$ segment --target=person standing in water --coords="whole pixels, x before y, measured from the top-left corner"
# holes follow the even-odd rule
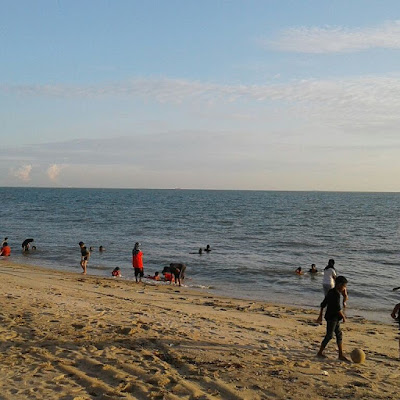
[[[88,249],[86,248],[85,244],[81,241],[79,244],[81,251],[81,258],[80,265],[83,271],[82,274],[86,274],[87,272],[87,266],[90,255],[90,253]]]
[[[323,283],[323,288],[325,296],[326,296],[329,290],[335,287],[335,283],[337,275],[337,273],[334,267],[335,262],[334,259],[329,259],[328,264],[325,268],[324,270]],[[342,289],[341,293],[343,297],[343,307],[346,307],[346,303],[348,299],[348,295],[346,286],[344,286],[343,291]]]
[[[141,243],[137,242],[136,242],[132,251],[132,265],[134,269],[134,271],[136,283],[141,282],[142,278],[144,275],[143,264],[143,260],[142,258],[143,254],[141,250],[139,248]]]
[[[331,289],[335,286],[335,282],[337,274],[335,269],[334,266],[335,262],[334,259],[329,259],[328,264],[325,268],[324,271],[323,282],[322,282],[324,294],[326,295],[330,289]]]

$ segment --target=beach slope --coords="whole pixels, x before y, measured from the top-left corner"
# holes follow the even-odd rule
[[[220,297],[175,286],[140,284],[120,279],[94,277],[11,264],[8,260],[0,260],[0,267],[0,390],[2,399],[61,399],[65,400],[104,399],[250,399],[397,399],[400,388],[397,333],[397,326],[368,321],[360,317],[352,317],[343,325],[345,349],[362,348],[368,357],[364,364],[338,362],[335,342],[331,341],[326,351],[327,359],[317,359],[316,354],[326,327],[315,324],[318,311]]]

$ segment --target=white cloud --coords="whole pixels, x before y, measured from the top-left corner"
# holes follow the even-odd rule
[[[30,176],[32,169],[32,165],[25,165],[17,169],[11,169],[10,174],[11,172],[11,175],[19,179],[23,182],[29,182],[30,180]]]
[[[55,181],[56,181],[61,171],[61,167],[59,165],[55,164],[54,164],[50,166],[49,167],[47,170],[47,174],[50,180],[54,182]]]
[[[353,29],[341,27],[301,27],[288,29],[282,32],[275,41],[265,40],[259,42],[268,47],[283,51],[302,53],[336,53],[361,51],[374,48],[395,49],[400,49],[400,20],[394,21],[389,21],[379,26],[370,28],[353,28]]]

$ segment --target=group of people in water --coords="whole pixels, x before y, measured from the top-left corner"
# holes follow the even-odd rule
[[[186,265],[182,263],[171,263],[162,270],[163,278],[160,277],[159,272],[155,272],[154,276],[148,275],[146,278],[158,281],[163,280],[168,282],[178,284],[180,287],[185,277]],[[140,248],[140,243],[136,242],[132,251],[132,266],[134,270],[134,274],[136,283],[141,282],[144,276],[143,257],[143,253]],[[87,273],[87,267],[91,252],[89,248],[88,250],[86,246],[82,240],[79,244],[81,252],[81,258],[80,265],[83,271],[83,275]],[[113,270],[111,274],[114,277],[120,277],[122,276],[120,268],[116,266]],[[211,249],[208,244],[205,250],[210,253]],[[99,250],[100,252],[105,251],[104,247],[100,245]]]
[[[2,242],[0,249],[0,256],[2,256],[7,257],[11,255],[11,248],[8,243],[8,237],[5,237]],[[36,246],[31,247],[31,243],[35,240],[31,238],[24,240],[21,245],[22,249],[23,252],[27,252],[31,249],[30,248],[34,251],[36,250]]]

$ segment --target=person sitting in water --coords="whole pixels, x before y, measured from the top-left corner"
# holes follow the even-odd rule
[[[9,245],[8,247],[8,242],[3,242],[3,245],[0,251],[0,256],[2,256],[6,257],[11,255],[11,249]]]
[[[304,273],[303,274],[302,269],[303,268],[299,267],[295,270],[295,273],[299,275],[303,275]]]
[[[311,265],[311,269],[308,271],[312,274],[314,274],[318,272],[317,268],[316,270],[316,266],[317,265],[313,264]]]
[[[99,252],[101,252],[105,251],[105,248],[102,246],[99,247]]]
[[[164,277],[164,281],[172,283],[173,282],[175,282],[174,277],[174,276],[171,271],[170,267],[164,267],[162,273]]]
[[[115,267],[113,271],[112,272],[112,276],[115,277],[121,277],[121,272],[119,267]]]
[[[158,270],[157,272],[155,272],[154,276],[152,276],[148,275],[147,277],[148,279],[152,279],[158,281],[162,280],[161,279],[159,275],[159,274]]]
[[[206,248],[203,250],[208,253],[211,252],[211,249],[209,244],[207,244]]]

